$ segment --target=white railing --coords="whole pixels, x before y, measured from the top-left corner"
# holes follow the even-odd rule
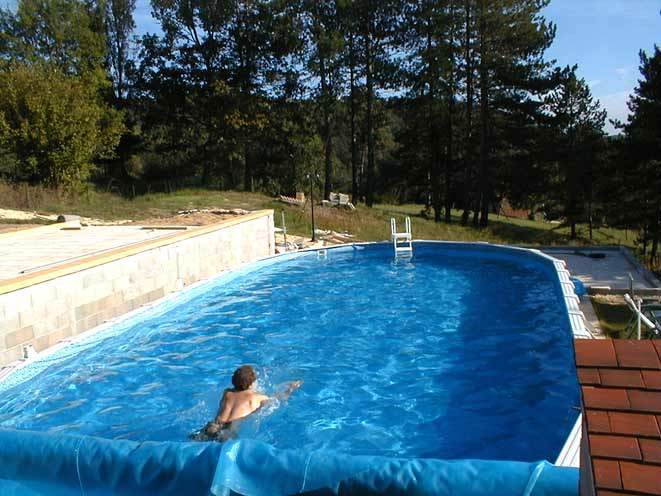
[[[410,217],[406,217],[405,222],[405,232],[397,232],[396,219],[391,217],[391,238],[393,245],[395,256],[404,255],[412,256],[412,234]]]
[[[642,299],[638,298],[634,301],[632,297],[628,294],[624,294],[624,298],[629,307],[634,313],[637,319],[636,330],[637,328],[637,339],[641,340],[642,336],[641,327],[641,323],[643,323],[649,328],[654,331],[658,331],[656,325],[645,316],[642,312]]]

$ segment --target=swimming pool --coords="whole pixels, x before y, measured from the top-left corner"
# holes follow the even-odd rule
[[[390,244],[352,246],[327,250],[325,258],[313,252],[277,257],[212,281],[77,346],[75,355],[66,349],[48,358],[56,363],[41,370],[38,363],[29,366],[40,370],[28,381],[9,378],[0,391],[0,427],[98,436],[113,439],[181,441],[215,415],[219,398],[235,367],[243,363],[255,364],[263,390],[270,393],[289,380],[302,379],[305,385],[284,405],[255,416],[242,426],[240,437],[266,442],[278,448],[333,449],[347,454],[449,459],[470,458],[530,461],[555,458],[578,415],[579,391],[573,364],[572,335],[560,287],[552,264],[531,252],[489,246],[417,242],[413,259],[394,260]]]

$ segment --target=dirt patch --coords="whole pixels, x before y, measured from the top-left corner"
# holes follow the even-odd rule
[[[150,214],[155,216],[137,220],[117,220],[109,221],[85,217],[79,217],[82,225],[97,225],[101,226],[134,224],[148,226],[204,226],[216,223],[229,218],[233,218],[249,212],[240,208],[231,210],[216,208],[200,210],[196,209],[181,211],[176,214],[167,216],[157,216],[159,211],[155,208]],[[58,215],[41,215],[34,212],[5,209],[0,209],[0,231],[10,231],[34,227],[34,225],[28,223],[32,221],[45,223],[53,222],[57,219]],[[7,219],[6,223],[2,224],[2,219]]]
[[[2,219],[8,219],[16,221],[29,221],[35,219],[42,221],[54,221],[57,219],[57,215],[45,215],[39,214],[35,212],[9,209],[0,209],[0,223]]]
[[[0,233],[12,232],[37,227],[42,227],[44,224],[4,224],[0,223]]]
[[[225,210],[203,210],[201,211],[195,211],[180,213],[173,216],[152,218],[135,221],[136,224],[147,226],[204,226],[217,223],[223,220],[237,217],[244,214],[242,213],[237,214],[229,212]]]

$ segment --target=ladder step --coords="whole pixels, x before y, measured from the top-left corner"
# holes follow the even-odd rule
[[[396,256],[401,254],[411,256],[413,251],[412,244],[412,237],[410,217],[406,217],[405,222],[406,232],[397,232],[396,222],[394,218],[391,218],[391,239]]]

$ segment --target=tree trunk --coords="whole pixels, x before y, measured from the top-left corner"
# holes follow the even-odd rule
[[[352,32],[349,37],[349,49],[350,59],[349,63],[350,79],[350,116],[351,138],[351,159],[352,181],[352,202],[357,205],[360,198],[360,190],[358,178],[358,155],[356,133],[356,96],[355,67],[355,53],[354,36]]]
[[[436,90],[436,82],[438,78],[437,62],[434,56],[429,61],[428,76],[429,80],[428,97],[427,101],[428,107],[428,120],[429,128],[428,141],[430,163],[429,164],[429,172],[432,204],[434,211],[434,218],[435,222],[441,222],[441,217],[442,201],[440,179],[440,166],[439,139],[437,129],[437,121],[435,108]],[[427,51],[430,55],[433,51],[432,32],[432,27],[428,20],[427,27]]]
[[[488,139],[489,113],[489,90],[488,71],[485,58],[486,46],[486,24],[484,8],[485,0],[481,0],[480,7],[480,62],[479,66],[480,82],[480,179],[480,219],[479,223],[480,227],[486,227],[488,223],[489,208],[491,197],[491,191],[489,174]]]
[[[450,20],[451,24],[450,35],[450,71],[448,77],[448,96],[447,141],[447,145],[445,165],[445,193],[444,197],[445,201],[445,223],[451,223],[451,209],[452,205],[451,190],[451,184],[453,168],[453,120],[455,105],[455,78],[454,45],[455,41],[454,18],[455,13],[454,6],[454,1],[450,2]]]
[[[250,192],[254,192],[253,171],[251,162],[249,158],[249,145],[246,141],[244,144],[244,191]]]
[[[653,228],[652,237],[652,244],[650,254],[650,265],[653,269],[656,261],[657,252],[660,234],[661,222],[661,207],[657,205],[656,211],[656,215],[655,224]]]
[[[332,119],[332,96],[330,95],[325,60],[322,49],[318,48],[319,54],[319,68],[321,88],[321,100],[323,116],[323,134],[325,153],[324,182],[324,199],[329,199],[332,188],[332,177],[333,173],[332,154],[332,127],[331,123]]]
[[[333,143],[330,129],[326,132],[325,147],[325,170],[324,193],[324,199],[330,199],[330,194],[333,188],[332,180],[333,170],[332,156],[333,152]],[[330,123],[326,123],[325,127],[330,127]]]
[[[569,142],[569,155],[566,161],[569,166],[569,170],[567,175],[569,183],[567,188],[569,193],[568,208],[567,217],[571,227],[571,232],[570,237],[573,241],[577,238],[576,226],[579,180],[580,176],[578,173],[578,163],[576,163],[574,121],[573,111],[570,111]]]
[[[467,226],[470,213],[471,197],[471,166],[472,144],[472,122],[473,100],[473,63],[471,45],[471,8],[472,0],[465,0],[465,52],[466,74],[466,134],[465,139],[464,162],[463,209],[461,224]]]
[[[374,202],[375,165],[374,150],[374,140],[373,103],[374,95],[373,80],[372,39],[371,41],[372,30],[371,9],[368,9],[367,20],[368,25],[366,30],[365,41],[366,94],[367,102],[366,114],[367,128],[367,180],[366,201],[367,207],[372,207]]]

